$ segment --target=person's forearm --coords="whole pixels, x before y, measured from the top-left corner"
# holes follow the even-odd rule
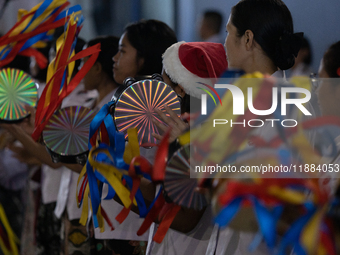
[[[50,155],[46,149],[45,146],[39,143],[34,141],[32,137],[27,134],[23,132],[18,132],[14,135],[21,143],[24,147],[31,155],[39,160],[44,164],[49,166],[55,169],[64,166],[75,172],[80,173],[83,167],[83,166],[76,164],[71,164],[53,163]]]

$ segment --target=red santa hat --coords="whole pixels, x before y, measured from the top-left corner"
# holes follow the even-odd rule
[[[163,56],[163,68],[172,81],[181,85],[186,93],[191,96],[199,98],[202,93],[206,93],[199,88],[207,88],[202,83],[212,86],[216,79],[227,69],[228,63],[227,65],[226,54],[223,45],[218,43],[202,42],[193,42],[187,43],[183,41],[174,44],[166,50]]]

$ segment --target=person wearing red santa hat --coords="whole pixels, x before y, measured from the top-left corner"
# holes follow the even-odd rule
[[[182,113],[190,113],[190,101],[195,100],[200,100],[201,93],[203,92],[202,88],[206,88],[205,84],[212,86],[217,79],[227,68],[226,54],[222,44],[205,42],[193,42],[187,43],[182,41],[174,44],[166,50],[163,56],[163,68],[162,75],[164,80],[182,99]],[[163,240],[159,245],[151,239],[157,228],[157,224],[153,224],[150,229],[147,254],[188,254],[188,252],[195,254],[205,254],[212,234],[216,232],[212,220],[212,214],[211,207],[207,206],[200,210],[189,209],[184,207],[178,212]],[[168,117],[160,111],[157,111],[166,124],[172,127],[171,136],[170,140],[173,141],[189,126],[169,108],[165,107],[170,116]],[[157,122],[153,122],[165,132],[168,127]],[[160,140],[162,137],[156,134],[152,134]]]
[[[163,68],[162,75],[165,83],[172,87],[177,94],[182,98],[181,105],[182,114],[190,112],[190,102],[200,100],[201,94],[205,93],[203,89],[207,88],[204,84],[212,86],[217,79],[228,67],[225,50],[222,44],[206,42],[187,42],[181,41],[168,48],[163,55]],[[156,110],[167,125],[172,127],[170,142],[175,140],[187,127],[187,123],[186,123],[175,115],[166,105],[165,108],[171,117],[167,117],[162,111]],[[169,128],[157,121],[153,123],[165,132]],[[160,135],[153,133],[153,136],[158,139],[163,139]]]

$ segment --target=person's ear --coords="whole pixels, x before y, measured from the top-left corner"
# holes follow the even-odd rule
[[[99,75],[102,71],[102,67],[101,63],[97,62],[95,62],[93,66],[92,67],[92,68],[96,75],[97,73]]]
[[[174,89],[177,94],[183,98],[184,97],[186,93],[183,88],[179,83]]]
[[[137,62],[138,68],[138,70],[141,70],[143,66],[145,61],[144,62],[144,58],[138,58]]]
[[[244,35],[243,38],[246,50],[250,50],[254,45],[255,41],[254,40],[254,35],[252,31],[250,30],[246,30]]]

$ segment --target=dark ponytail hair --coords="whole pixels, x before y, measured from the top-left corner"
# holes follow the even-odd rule
[[[139,71],[137,75],[151,75],[155,73],[161,73],[162,69],[162,55],[168,47],[177,42],[177,38],[175,32],[166,24],[160,21],[156,20],[143,20],[136,23],[131,24],[126,27],[125,30],[128,40],[133,47],[137,50],[137,58],[144,58],[144,63],[142,67]]]
[[[98,57],[96,62],[100,63],[102,67],[102,69],[109,77],[112,81],[114,81],[113,74],[113,56],[115,56],[116,55],[118,51],[119,39],[118,37],[110,36],[102,36],[91,40],[88,43],[88,47],[94,45],[98,43],[101,43],[101,50]]]
[[[338,41],[330,46],[324,55],[323,60],[324,69],[331,79],[332,78],[336,78],[340,77],[340,41]]]
[[[231,15],[231,22],[237,29],[238,35],[243,36],[246,30],[250,30],[253,32],[255,41],[259,44],[268,57],[273,61],[274,65],[283,70],[291,68],[295,62],[295,58],[297,55],[301,45],[301,35],[293,34],[293,22],[291,14],[286,5],[280,0],[241,0],[232,8]]]

